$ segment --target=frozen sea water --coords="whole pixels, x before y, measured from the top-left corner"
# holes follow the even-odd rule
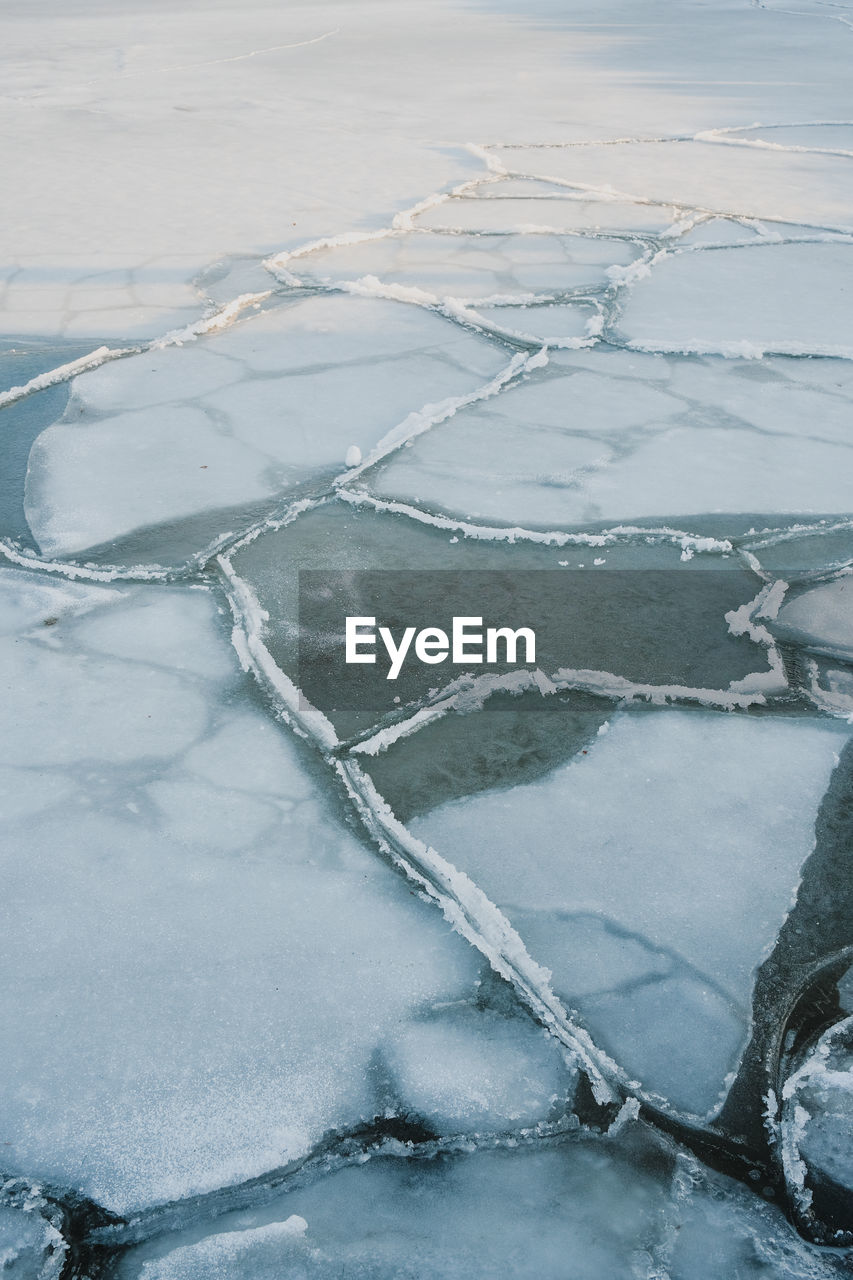
[[[88,1277],[553,1275],[819,1277],[843,1273],[850,1256],[801,1242],[780,1205],[804,1235],[826,1241],[835,1185],[849,1189],[849,1064],[835,1037],[849,1009],[849,807],[853,653],[845,586],[853,555],[849,425],[853,370],[845,276],[851,245],[850,4],[530,0],[266,7],[157,0],[146,9],[36,0],[1,20],[8,236],[0,269],[2,760],[4,962],[0,1134],[0,1265],[14,1277]],[[601,623],[578,637],[584,660],[509,690],[414,690],[410,704],[363,714],[305,702],[295,661],[299,568],[610,572],[727,570],[703,613],[667,611],[668,592],[637,589],[617,628]]]

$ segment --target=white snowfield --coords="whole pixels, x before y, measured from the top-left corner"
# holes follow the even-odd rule
[[[646,1123],[656,1108],[701,1126],[720,1111],[760,1024],[755,975],[776,945],[844,812],[853,706],[853,311],[853,128],[849,93],[853,0],[411,0],[270,4],[190,0],[31,0],[0,15],[0,116],[5,142],[0,304],[0,954],[0,1271],[13,1277],[166,1280],[486,1277],[830,1280],[848,1273],[849,1253],[807,1245],[781,1213],[782,1184],[805,1215],[815,1171],[850,1185],[850,1048],[831,1027],[765,1113],[766,1145],[731,1182]],[[720,689],[636,683],[611,670],[528,671],[502,696],[559,704],[553,727],[495,720],[475,678],[340,737],[334,707],[308,704],[281,656],[299,623],[290,601],[299,567],[349,567],[364,547],[371,567],[457,566],[483,551],[504,569],[610,570],[737,568],[755,596],[717,621],[760,656],[758,674]],[[670,637],[650,629],[643,642],[666,659]]]

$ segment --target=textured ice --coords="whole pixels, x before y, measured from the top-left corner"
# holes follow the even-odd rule
[[[484,321],[489,327],[525,341],[545,341],[547,345],[577,347],[590,344],[600,332],[601,324],[600,313],[597,308],[577,303],[573,305],[558,304],[531,306],[477,307],[475,315]]]
[[[801,361],[778,359],[758,370],[752,362],[715,359],[679,359],[604,349],[568,354],[552,353],[546,370],[493,401],[461,409],[447,426],[439,426],[359,481],[379,496],[494,523],[549,528],[596,521],[740,511],[793,512],[847,510],[853,474],[853,454],[849,438],[850,392],[840,371],[840,387],[809,385]]]
[[[0,1270],[5,1280],[57,1280],[62,1271],[66,1248],[59,1231],[40,1215],[37,1195],[29,1203],[26,1194],[11,1195],[10,1201],[0,1203]],[[0,1193],[6,1200],[7,1188],[0,1181]]]
[[[807,153],[788,153],[698,141],[627,141],[617,144],[495,150],[496,157],[510,172],[544,178],[557,178],[578,188],[612,191],[626,197],[639,197],[718,213],[743,215],[756,218],[852,229],[853,173],[847,158]]]
[[[853,265],[853,245],[836,243],[817,244],[771,244],[720,250],[710,249],[671,254],[656,262],[649,276],[639,282],[626,300],[619,324],[630,345],[643,349],[753,356],[766,352],[796,355],[826,355],[853,358],[853,341],[848,337],[853,313],[844,283]]]
[[[463,1007],[414,1024],[397,1037],[384,1058],[392,1090],[438,1134],[503,1131],[534,1125],[552,1111],[561,1112],[573,1093],[574,1080],[566,1070],[548,1033],[532,1025],[525,1027],[492,1013]]]
[[[32,450],[27,480],[26,515],[41,549],[49,554],[66,554],[122,536],[135,528],[292,492],[308,479],[341,470],[352,440],[366,452],[411,412],[426,404],[473,391],[507,363],[507,355],[479,338],[423,310],[374,299],[326,297],[304,300],[272,310],[191,348],[151,351],[78,377],[64,420],[41,434]]]
[[[55,604],[67,610],[50,628],[38,624],[17,636],[2,710],[8,753],[31,792],[31,814],[5,825],[2,949],[15,978],[2,991],[4,1167],[75,1188],[118,1210],[182,1196],[264,1173],[307,1151],[327,1130],[368,1121],[389,1102],[372,1064],[401,1036],[403,1061],[434,1003],[474,998],[478,959],[330,814],[297,747],[248,703],[213,600],[207,592],[152,587],[104,593],[100,609],[88,597],[79,616],[68,611],[68,591],[59,586]],[[493,1037],[498,1065],[484,1105],[488,1116],[548,1114],[552,1093],[567,1093],[554,1052],[524,1023],[503,1019],[493,1035],[483,1012],[484,1037],[457,1033],[458,1079],[449,1076],[446,1098],[433,1082],[430,1105],[445,1117],[472,1118],[472,1066]],[[398,1092],[398,1105],[409,1110],[429,1085],[412,1077],[412,1102]]]
[[[578,235],[526,235],[514,234],[430,235],[414,232],[402,232],[361,244],[322,247],[287,260],[283,265],[298,280],[333,284],[366,280],[368,287],[384,286],[418,290],[434,298],[465,300],[554,294],[606,285],[611,266],[628,266],[642,255],[642,246],[621,239]]]
[[[793,900],[802,865],[814,846],[814,818],[844,736],[832,726],[816,721],[716,717],[702,711],[620,715],[587,752],[540,781],[453,802],[411,822],[411,829],[478,882],[515,924],[515,910],[553,912],[553,933],[572,932],[572,913],[596,914],[607,926],[630,935],[629,954],[636,954],[637,941],[672,957],[672,970],[645,977],[641,1004],[615,947],[606,949],[617,960],[611,996],[598,993],[589,1001],[584,959],[552,970],[555,988],[583,1015],[597,1039],[652,1091],[668,1094],[677,1105],[700,1114],[712,1110],[746,1035],[754,970],[770,949]]]
[[[226,1272],[266,1280],[286,1275],[324,1278],[369,1276],[378,1280],[424,1277],[514,1276],[553,1280],[570,1274],[578,1280],[598,1280],[603,1274],[618,1280],[633,1280],[636,1252],[654,1247],[660,1237],[658,1221],[667,1201],[667,1179],[631,1166],[629,1154],[579,1142],[554,1151],[496,1151],[429,1162],[375,1159],[363,1167],[343,1170],[309,1188],[288,1194],[281,1209],[285,1222],[212,1237],[144,1264],[143,1280],[212,1280]],[[305,1231],[285,1228],[295,1217],[305,1223]]]
[[[814,587],[786,601],[781,607],[773,625],[776,632],[783,638],[796,641],[820,653],[846,661],[853,661],[853,576],[843,575],[832,581]]]
[[[633,1128],[616,1139],[596,1143],[571,1141],[551,1150],[516,1148],[424,1161],[380,1157],[291,1192],[265,1211],[227,1218],[219,1233],[171,1249],[144,1248],[129,1257],[119,1276],[141,1275],[142,1280],[216,1280],[224,1274],[274,1280],[283,1277],[347,1277],[461,1280],[474,1276],[497,1280],[509,1275],[536,1280],[599,1280],[604,1276],[620,1280],[659,1275],[685,1280],[730,1276],[745,1280],[828,1280],[843,1273],[833,1256],[807,1250],[778,1210],[722,1176],[702,1174],[693,1162],[673,1159],[673,1152]]]
[[[847,1018],[825,1032],[811,1049],[798,1069],[786,1082],[783,1089],[783,1139],[788,1175],[798,1190],[801,1203],[808,1208],[814,1185],[824,1177],[844,1190],[846,1199],[853,1194],[853,1053],[851,1049],[851,1019]]]

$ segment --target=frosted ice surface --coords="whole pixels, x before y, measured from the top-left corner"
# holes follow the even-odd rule
[[[577,235],[523,235],[515,234],[451,235],[403,232],[361,244],[320,248],[287,260],[286,269],[300,280],[330,284],[376,278],[383,284],[419,289],[435,296],[466,300],[534,294],[547,295],[606,284],[608,267],[628,265],[641,256],[641,246],[622,239]]]
[[[423,1277],[528,1277],[532,1280],[562,1280],[568,1273],[576,1280],[634,1280],[636,1251],[656,1246],[668,1191],[666,1178],[633,1167],[620,1149],[581,1142],[550,1151],[497,1151],[425,1162],[379,1158],[358,1168],[344,1170],[285,1197],[280,1210],[286,1222],[207,1238],[144,1264],[143,1280],[211,1280],[229,1270],[261,1280],[290,1276],[328,1278],[335,1276],[414,1280]],[[304,1232],[282,1229],[295,1216],[306,1224]]]
[[[853,342],[849,337],[853,313],[845,283],[853,264],[853,246],[841,243],[773,244],[670,254],[655,264],[649,276],[637,284],[626,300],[619,324],[630,345],[644,349],[760,356],[764,351],[796,355],[829,355],[853,357]]]
[[[824,1033],[783,1088],[783,1139],[791,1162],[804,1161],[805,1188],[795,1172],[793,1177],[808,1194],[814,1175],[823,1175],[853,1194],[853,1049],[851,1045],[851,1019],[847,1018]]]
[[[511,171],[538,177],[561,179],[579,187],[592,188],[695,208],[700,210],[766,219],[853,229],[853,169],[845,157],[785,152],[694,141],[630,141],[617,144],[495,150],[496,157]]]
[[[206,592],[150,586],[122,597],[106,589],[97,609],[92,588],[75,616],[64,584],[55,588],[58,623],[26,629],[11,642],[9,688],[2,701],[3,739],[28,792],[30,814],[4,823],[3,963],[16,977],[1,990],[5,1085],[0,1111],[4,1167],[75,1189],[118,1211],[214,1188],[263,1173],[306,1151],[329,1129],[369,1121],[386,1103],[372,1065],[400,1034],[413,1035],[434,1004],[474,998],[480,959],[332,816],[299,749],[241,695],[244,686],[214,601]],[[547,1067],[548,1046],[523,1023],[503,1022],[496,1040],[499,1059],[490,1104],[510,1114],[516,1087],[525,1116],[558,1091],[559,1067]],[[158,607],[160,628],[174,631],[172,641],[141,654]],[[459,1041],[460,1079],[479,1049]],[[435,1111],[452,1114],[453,1081],[447,1103],[433,1090]]]
[[[594,1033],[621,1045],[623,1065],[654,1092],[676,1087],[664,1046],[679,1062],[678,1103],[697,1114],[712,1110],[727,1073],[737,1065],[738,1040],[745,1038],[754,970],[769,950],[793,900],[802,865],[814,846],[814,819],[844,737],[834,725],[818,721],[717,717],[704,712],[668,711],[624,714],[580,756],[539,781],[450,803],[412,821],[412,830],[474,879],[514,919],[516,910],[590,913],[631,936],[629,955],[636,954],[636,939],[673,957],[679,980],[649,987],[640,1006],[618,963],[612,991],[631,991],[631,1000],[584,999],[588,986],[582,957],[565,969],[554,965],[554,985],[587,1019]],[[689,1027],[705,1050],[680,1049]],[[573,921],[555,916],[554,930],[571,932]]]
[[[853,477],[853,454],[849,440],[850,390],[800,382],[803,361],[779,359],[755,371],[753,362],[649,357],[620,350],[551,355],[548,367],[535,379],[506,391],[496,400],[462,409],[445,425],[440,425],[361,479],[374,494],[508,525],[557,527],[586,522],[719,512],[818,512],[847,510]]]
[[[25,1207],[23,1202],[15,1204],[0,1203],[0,1270],[5,1280],[58,1280],[62,1269],[66,1248],[59,1232],[40,1215],[35,1205]],[[0,1181],[0,1192],[6,1190]]]
[[[508,363],[508,353],[424,310],[382,300],[347,297],[317,297],[283,305],[186,349],[147,352],[78,377],[65,418],[39,435],[31,451],[26,494],[26,515],[41,549],[49,554],[66,554],[119,537],[139,527],[290,492],[311,477],[339,470],[353,440],[366,451],[410,413],[427,403],[474,391]]]
[[[553,1109],[561,1113],[573,1093],[574,1079],[567,1071],[553,1041],[543,1029],[468,1007],[449,1011],[425,1021],[415,1022],[395,1040],[386,1054],[385,1065],[394,1092],[437,1133],[505,1131],[536,1124]]]
[[[783,638],[796,641],[823,654],[849,661],[853,660],[853,576],[844,575],[795,596],[783,604],[773,624],[774,630]]]

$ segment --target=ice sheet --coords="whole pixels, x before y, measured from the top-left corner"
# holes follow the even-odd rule
[[[380,287],[416,290],[435,299],[472,300],[498,298],[523,300],[530,295],[548,295],[606,285],[610,266],[628,266],[641,256],[643,247],[623,239],[578,235],[465,234],[455,235],[398,232],[380,239],[323,247],[279,261],[280,268],[299,281],[330,284],[365,281],[368,288]]]
[[[558,528],[604,520],[615,521],[717,512],[819,512],[848,510],[853,468],[849,431],[850,400],[842,361],[830,362],[840,385],[813,385],[802,361],[779,359],[760,365],[740,360],[655,357],[604,348],[585,353],[552,353],[546,368],[492,402],[468,407],[358,482],[380,497],[410,502],[427,510],[452,512],[464,519],[532,528]]]

